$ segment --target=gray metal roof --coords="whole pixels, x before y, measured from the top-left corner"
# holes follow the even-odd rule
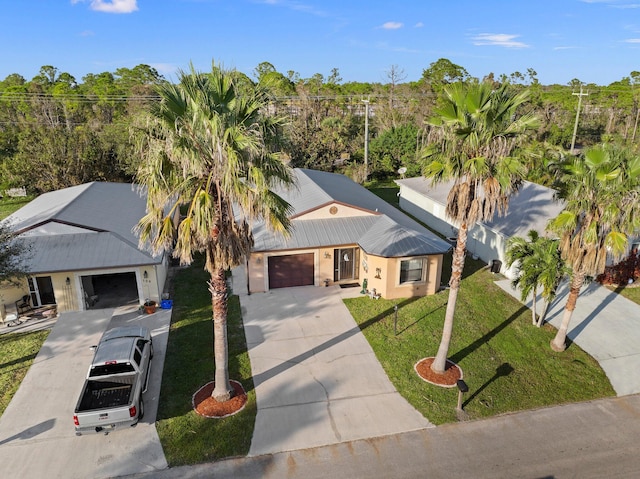
[[[133,232],[133,227],[146,212],[146,203],[135,185],[124,183],[93,182],[43,194],[38,197],[14,213],[8,218],[12,223],[13,230],[19,233],[23,232],[48,222],[55,222],[74,225],[93,230],[111,232],[132,243],[137,245],[137,238]]]
[[[357,244],[359,240],[375,223],[380,216],[371,215],[357,217],[307,220],[293,220],[291,233],[288,238],[265,231],[264,223],[254,227],[254,251],[266,251],[290,249],[297,249],[323,247],[339,245]]]
[[[93,182],[43,194],[5,219],[17,233],[32,245],[32,256],[28,261],[33,273],[107,268],[148,264],[155,264],[161,261],[161,256],[155,258],[148,252],[138,248],[138,239],[132,230],[146,212],[146,202],[134,184]],[[73,233],[65,234],[65,230]]]
[[[366,232],[358,242],[360,246],[365,252],[379,256],[386,257],[399,257],[425,255],[439,253],[443,253],[443,245],[444,241],[432,234],[425,234],[416,230],[400,226],[385,215],[378,219],[374,225]],[[450,250],[450,245],[445,243],[444,251]]]
[[[43,273],[136,266],[157,263],[148,253],[144,252],[110,232],[93,233],[43,236],[30,236],[25,238],[31,245],[32,255],[26,259],[27,269],[33,273]]]
[[[279,195],[289,202],[294,210],[291,235],[287,239],[267,231],[262,222],[254,227],[254,251],[268,251],[359,244],[370,254],[392,257],[434,254],[443,254],[451,248],[448,243],[385,201],[343,175],[307,169],[294,169],[298,187],[289,190],[283,189],[275,190]],[[304,219],[296,219],[301,216],[320,207],[334,202],[353,206],[363,210],[362,216],[354,216],[346,218]]]
[[[555,190],[525,180],[519,190],[510,198],[508,210],[504,216],[495,215],[491,221],[486,221],[481,223],[507,238],[515,236],[525,237],[532,228],[543,235],[550,219],[557,217],[564,207],[564,201],[555,199]],[[435,185],[423,177],[395,180],[400,186],[408,188],[421,194],[444,206],[447,201],[447,197],[454,181],[440,183]]]

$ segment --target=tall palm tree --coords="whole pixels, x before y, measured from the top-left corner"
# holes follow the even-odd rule
[[[569,158],[563,165],[563,175],[558,193],[566,201],[566,206],[557,218],[551,221],[548,228],[559,236],[562,257],[572,269],[569,294],[560,326],[550,346],[556,351],[563,351],[570,322],[581,289],[587,276],[595,276],[604,271],[608,254],[617,259],[627,250],[629,237],[640,230],[640,157],[623,147],[605,144],[593,147],[585,152],[584,156]]]
[[[521,301],[525,301],[529,294],[532,294],[532,322],[539,327],[543,324],[549,305],[555,296],[557,288],[561,280],[568,272],[561,257],[557,240],[540,236],[536,230],[529,230],[527,239],[519,237],[510,238],[507,244],[506,255],[507,267],[516,266],[516,276],[511,285],[521,290]],[[543,288],[541,296],[546,300],[543,312],[538,318],[536,301],[539,288]]]
[[[423,154],[423,175],[434,183],[454,180],[447,199],[446,213],[458,226],[457,242],[453,254],[452,270],[448,301],[440,346],[431,367],[434,372],[443,374],[453,329],[455,308],[465,261],[465,254],[468,230],[479,221],[491,219],[495,213],[502,214],[506,211],[510,195],[519,189],[525,170],[517,155],[517,151],[528,132],[538,126],[538,120],[534,115],[520,112],[519,108],[527,101],[529,91],[515,92],[506,84],[494,91],[490,83],[457,84],[445,88],[443,105],[436,110],[436,116],[429,122],[431,139]]]
[[[229,381],[226,327],[228,294],[225,273],[229,268],[242,264],[250,253],[253,242],[250,224],[255,220],[263,220],[269,228],[286,234],[290,226],[288,215],[291,206],[271,191],[276,184],[288,185],[293,183],[292,172],[269,148],[279,122],[263,115],[268,99],[260,87],[250,88],[244,82],[239,89],[236,73],[213,64],[211,72],[199,73],[191,66],[190,72],[180,72],[178,84],[163,83],[158,89],[161,100],[153,107],[139,144],[142,162],[138,172],[138,181],[147,191],[147,213],[138,223],[141,244],[150,244],[155,252],[173,249],[173,255],[183,264],[191,264],[195,252],[204,252],[206,256],[205,268],[210,274],[208,285],[212,300],[214,339],[215,383],[212,397],[220,402],[232,398],[233,390]],[[176,229],[174,219],[181,211],[184,217]]]

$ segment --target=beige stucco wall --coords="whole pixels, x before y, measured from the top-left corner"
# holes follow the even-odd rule
[[[136,267],[102,270],[63,272],[34,275],[34,278],[45,276],[49,276],[51,279],[58,311],[62,312],[69,311],[81,311],[85,309],[81,278],[85,276],[133,272],[136,277],[138,293],[141,303],[148,298],[160,303],[162,293],[168,272],[168,264],[165,260],[162,264]],[[7,284],[0,286],[0,305],[12,304],[24,295],[29,294],[28,282],[24,279],[18,287]],[[143,278],[146,270],[148,278]]]
[[[419,296],[434,294],[439,291],[442,271],[443,255],[439,255],[399,258],[386,258],[373,255],[368,255],[361,250],[358,266],[358,282],[362,285],[365,278],[367,279],[367,289],[372,292],[375,287],[377,293],[385,298],[390,299]],[[315,259],[315,273],[314,284],[321,287],[325,287],[325,279],[329,280],[329,285],[333,285],[334,271],[334,247],[314,250],[302,250],[280,251],[276,254],[296,254],[313,252]],[[267,266],[269,254],[261,253],[254,253],[248,263],[249,290],[253,293],[264,292],[268,290],[268,275]],[[424,258],[426,266],[423,271],[422,281],[400,284],[400,261],[414,258]],[[354,245],[345,245],[341,248],[351,247]],[[247,285],[234,285],[243,288]],[[379,267],[380,275],[376,274]]]
[[[361,279],[367,278],[367,289],[372,292],[375,287],[377,293],[387,299],[403,298],[435,294],[440,288],[443,255],[395,258],[385,258],[372,255],[362,254],[363,261],[367,264],[368,272],[362,272]],[[424,258],[426,266],[423,271],[423,279],[419,281],[400,284],[400,268],[401,260]],[[376,272],[379,267],[380,273]]]
[[[374,214],[373,212],[340,203],[334,202],[309,212],[303,215],[296,217],[297,220],[303,220],[322,219],[361,216],[368,216]],[[335,210],[331,209],[335,207]]]

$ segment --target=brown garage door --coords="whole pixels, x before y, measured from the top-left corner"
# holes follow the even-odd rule
[[[314,253],[298,254],[292,255],[272,256],[268,258],[269,289],[310,285],[314,285]]]

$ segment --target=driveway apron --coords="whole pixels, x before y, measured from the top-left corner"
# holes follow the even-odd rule
[[[105,478],[164,469],[167,465],[154,425],[155,421],[171,311],[163,309],[152,315],[139,315],[137,310],[103,309],[61,314],[11,402],[0,419],[0,477],[28,479],[53,478]],[[138,324],[151,328],[155,352],[148,390],[145,394],[145,417],[136,427],[117,430],[106,435],[94,433],[76,436],[72,418],[75,405],[82,388],[87,369],[93,356],[90,346],[97,343],[106,328],[129,324]]]
[[[639,305],[593,281],[581,290],[569,327],[567,337],[595,359],[605,372],[618,396],[640,393],[640,330],[640,305]],[[550,306],[546,320],[556,328],[560,326],[569,288],[568,282],[564,282],[559,288],[555,299]],[[501,280],[496,282],[499,286],[519,300],[521,292],[512,288],[510,280]],[[545,302],[538,296],[537,303],[540,312]],[[528,299],[525,306],[531,307],[532,301]]]
[[[234,289],[234,293],[240,295],[244,323],[257,398],[258,413],[249,456],[315,447],[415,430],[433,426],[395,390],[366,340],[342,301],[342,295],[358,296],[359,288],[341,289],[336,286],[327,288],[310,286],[280,289],[250,295]],[[242,279],[237,279],[237,269],[234,273],[234,284],[245,284]]]

